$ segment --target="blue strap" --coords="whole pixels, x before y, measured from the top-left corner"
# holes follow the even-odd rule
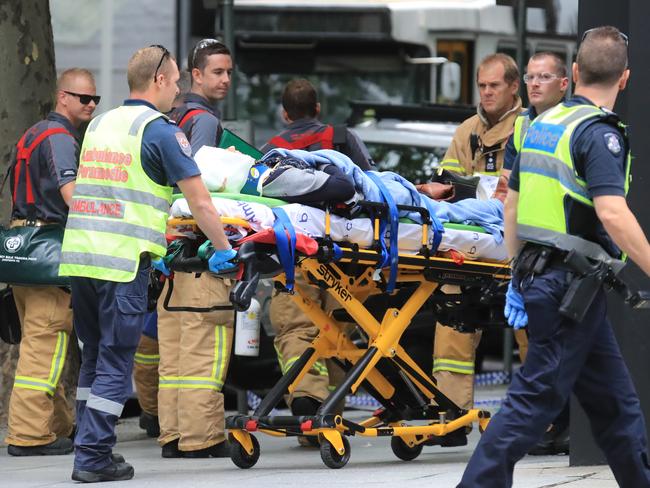
[[[276,207],[272,209],[276,219],[273,228],[276,238],[276,244],[279,259],[284,271],[286,279],[286,288],[291,291],[294,287],[295,265],[295,257],[296,237],[295,230],[286,213],[283,209]]]
[[[399,214],[396,203],[390,192],[383,183],[379,177],[370,170],[364,173],[369,176],[379,189],[383,199],[388,205],[389,212],[390,234],[390,246],[388,250],[390,266],[390,276],[387,285],[386,291],[389,293],[394,290],[396,283],[398,267],[398,260],[399,248],[398,250]],[[381,240],[383,244],[384,241],[384,234],[382,231]]]

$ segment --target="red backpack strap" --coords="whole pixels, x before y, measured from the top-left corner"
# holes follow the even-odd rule
[[[311,133],[300,136],[290,142],[278,136],[271,138],[269,144],[273,145],[276,147],[286,149],[303,149],[315,144],[320,143],[323,149],[333,149],[334,128],[328,125],[323,131],[316,133]]]
[[[22,164],[24,160],[26,169],[25,175],[26,187],[26,200],[27,204],[34,204],[33,190],[29,168],[30,159],[33,152],[38,146],[42,142],[47,138],[56,134],[65,134],[74,137],[68,130],[62,127],[50,128],[43,131],[25,148],[25,140],[29,130],[23,135],[17,144],[16,149],[16,160],[14,180],[14,190],[13,201],[15,205],[17,195],[17,191]]]
[[[192,109],[185,113],[178,123],[178,127],[183,128],[184,125],[192,118],[197,115],[201,113],[208,112],[207,110],[203,109]]]

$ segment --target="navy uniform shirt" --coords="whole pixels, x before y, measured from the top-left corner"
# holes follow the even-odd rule
[[[141,153],[141,163],[144,171],[156,184],[174,186],[179,181],[194,176],[200,175],[200,171],[193,158],[190,146],[184,134],[176,125],[161,117],[154,120],[147,124],[143,133]],[[128,106],[145,105],[157,111],[153,105],[143,100],[135,99],[128,99],[123,104]]]
[[[65,128],[72,136],[65,134],[55,134],[48,137],[40,143],[32,153],[29,166],[35,204],[36,213],[35,218],[44,221],[65,224],[68,212],[68,208],[60,192],[60,188],[76,178],[79,154],[79,135],[77,130],[65,116],[53,111],[48,114],[45,120],[40,121],[29,129],[25,142],[25,148],[43,131],[54,128]],[[15,165],[12,169],[9,177],[11,186],[12,194],[17,190],[16,201],[12,209],[11,219],[27,219],[25,165],[21,163],[20,178],[18,184],[18,188],[14,188]]]
[[[358,166],[364,170],[374,169],[374,164],[370,155],[365,145],[355,133],[346,128],[346,139],[344,145],[338,149],[346,155]],[[329,126],[314,118],[303,118],[289,124],[285,130],[277,136],[289,142],[299,136],[304,134],[319,133],[325,130]],[[261,148],[261,152],[265,153],[276,147],[269,141]],[[312,151],[322,149],[319,143],[308,147],[304,150]]]
[[[508,139],[505,148],[503,169],[512,170],[514,163],[518,153],[515,147],[514,140],[514,131]],[[537,112],[534,106],[531,105],[526,111],[521,114],[522,116],[527,115],[530,121],[534,120],[537,115]]]
[[[629,148],[619,130],[606,121],[589,119],[578,126],[572,136],[571,143],[571,151],[577,174],[586,180],[588,193],[591,198],[602,196],[625,196],[626,174],[626,161]],[[598,220],[595,232],[598,242],[602,245],[613,255],[618,254],[618,250]],[[519,156],[517,156],[509,182],[509,187],[519,192]],[[575,96],[563,103],[566,107],[588,104],[594,104],[585,97]]]
[[[209,102],[206,98],[194,93],[188,93],[184,95],[182,104],[170,113],[170,118],[179,125],[185,114],[192,110],[200,109],[205,111],[194,115],[184,123],[182,129],[189,140],[194,154],[203,146],[217,147],[223,131],[221,124],[221,116],[218,110],[213,106]]]

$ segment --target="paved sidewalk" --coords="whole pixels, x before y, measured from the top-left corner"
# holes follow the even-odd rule
[[[228,459],[162,459],[160,449],[155,441],[146,437],[138,427],[136,418],[122,420],[118,427],[118,443],[115,451],[123,454],[134,466],[137,474],[131,482],[119,482],[118,486],[131,486],[160,488],[233,486],[254,488],[287,487],[300,485],[325,486],[386,486],[452,488],[458,482],[479,436],[475,429],[470,438],[470,445],[460,448],[425,447],[423,452],[416,460],[409,462],[400,461],[392,454],[389,438],[351,438],[351,459],[343,469],[333,470],[324,467],[317,449],[298,447],[295,439],[278,438],[257,434],[261,447],[261,458],[253,468],[246,470],[239,469]],[[520,488],[564,487],[569,488],[612,488],[617,486],[608,466],[568,467],[568,456],[528,457],[517,465],[514,486]],[[54,487],[71,485],[72,456],[17,458],[8,456],[6,447],[0,447],[0,484],[3,488]],[[365,416],[364,412],[351,412],[350,418]]]

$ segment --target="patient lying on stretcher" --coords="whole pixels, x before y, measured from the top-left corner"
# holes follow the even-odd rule
[[[360,200],[382,202],[392,199],[395,204],[426,208],[433,221],[427,245],[432,249],[435,231],[443,235],[437,251],[448,251],[453,249],[470,259],[504,260],[506,255],[502,240],[503,224],[502,203],[497,199],[483,200],[468,198],[455,203],[434,200],[421,193],[410,182],[393,172],[363,172],[344,155],[331,149],[312,152],[276,149],[269,152],[256,164],[252,159],[242,165],[238,175],[230,178],[238,181],[228,190],[274,198],[294,203],[283,206],[296,230],[312,237],[322,237],[325,233],[325,221],[323,209],[327,205],[340,215],[332,215],[330,234],[333,240],[354,242],[363,248],[372,244],[372,222],[368,219],[349,219],[350,214],[360,208],[357,204]],[[223,198],[213,198],[213,202],[223,216],[245,218],[256,231],[272,227],[275,218],[269,206],[252,202],[227,200]],[[399,212],[399,251],[416,252],[420,249],[422,216],[417,212],[405,210]],[[186,202],[179,200],[173,206],[172,215],[178,217],[190,217]],[[214,164],[214,158],[210,165],[200,164],[201,169],[218,173],[220,164]],[[483,233],[474,228],[468,229],[447,224],[451,223],[481,226],[488,233]],[[202,159],[201,149],[197,155],[197,162]],[[225,170],[232,172],[233,164]]]

